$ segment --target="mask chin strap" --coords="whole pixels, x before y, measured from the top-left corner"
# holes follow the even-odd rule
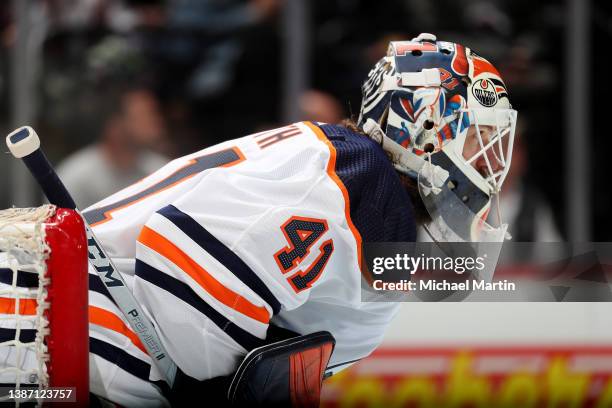
[[[406,175],[416,180],[419,180],[419,174],[421,174],[421,179],[425,178],[428,185],[422,184],[427,194],[431,193],[438,194],[441,190],[441,188],[449,177],[449,173],[438,165],[434,165],[431,161],[431,153],[428,153],[428,161],[422,158],[397,143],[386,135],[377,122],[370,118],[363,124],[363,129],[366,134],[383,148],[383,150],[391,155],[394,168],[401,173]],[[422,172],[424,166],[428,167]]]

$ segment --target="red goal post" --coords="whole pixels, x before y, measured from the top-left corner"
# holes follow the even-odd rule
[[[59,387],[74,387],[77,405],[71,402],[70,406],[87,406],[89,394],[88,365],[89,358],[88,317],[88,288],[87,245],[83,220],[75,211],[46,205],[35,208],[0,210],[0,384],[17,389]]]

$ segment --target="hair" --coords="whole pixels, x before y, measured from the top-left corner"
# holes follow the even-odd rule
[[[416,221],[418,225],[428,222],[432,219],[431,218],[421,199],[416,181],[408,176],[397,171],[401,184],[410,197]],[[353,118],[347,118],[341,121],[340,125],[355,133],[370,138],[357,124]],[[391,162],[392,160],[391,156],[386,151],[385,153]]]

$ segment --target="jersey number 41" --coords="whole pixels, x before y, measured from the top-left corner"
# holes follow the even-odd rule
[[[319,253],[316,259],[309,265],[305,268],[301,268],[295,271],[298,266],[308,255],[315,244],[328,229],[327,221],[322,219],[293,216],[280,227],[289,245],[276,252],[274,257],[283,275],[292,272],[287,278],[288,282],[297,293],[309,288],[320,277],[330,258],[333,252],[334,248],[332,239],[325,240],[318,248]]]

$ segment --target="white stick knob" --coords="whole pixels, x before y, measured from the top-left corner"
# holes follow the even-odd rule
[[[11,153],[17,158],[22,158],[34,152],[40,148],[40,139],[34,130],[29,126],[23,126],[10,133],[6,138],[7,145]]]

